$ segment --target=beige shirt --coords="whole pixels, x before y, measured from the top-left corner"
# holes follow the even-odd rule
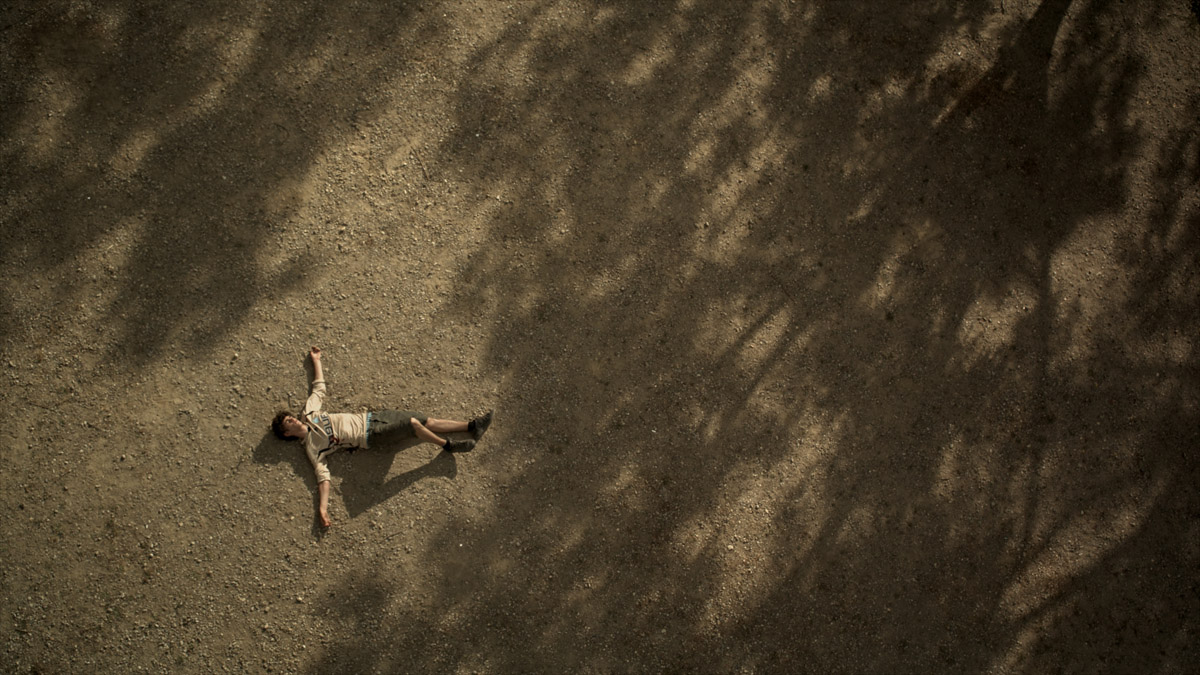
[[[367,413],[338,413],[330,414],[322,412],[326,391],[324,379],[313,381],[312,391],[304,407],[301,418],[308,426],[308,432],[303,441],[306,453],[314,468],[317,483],[329,481],[331,477],[327,464],[328,457],[335,452],[352,447],[367,448]]]

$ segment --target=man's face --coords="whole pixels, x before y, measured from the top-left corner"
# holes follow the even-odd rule
[[[295,418],[291,416],[286,416],[281,424],[285,435],[291,438],[303,438],[307,432],[305,425]]]

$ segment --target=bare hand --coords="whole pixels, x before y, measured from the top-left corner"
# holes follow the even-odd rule
[[[321,360],[321,348],[314,346],[310,348],[310,358],[315,362]]]
[[[332,521],[324,511],[319,512],[319,517],[322,527],[328,528],[332,525]]]

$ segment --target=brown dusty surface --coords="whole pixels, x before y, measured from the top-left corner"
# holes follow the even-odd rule
[[[1188,0],[923,2],[758,1],[596,2],[76,2],[8,1],[0,11],[0,363],[4,481],[0,535],[0,661],[5,672],[623,672],[1193,672],[1200,659],[1200,126],[1200,12]],[[451,457],[425,445],[335,458],[330,532],[314,528],[314,480],[301,451],[266,434],[271,414],[304,399],[308,345],[323,346],[334,410],[411,407],[458,418],[496,407],[497,424],[475,453]]]

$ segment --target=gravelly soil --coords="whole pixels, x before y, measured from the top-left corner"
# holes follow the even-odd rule
[[[50,2],[0,6],[0,366],[5,480],[0,565],[0,661],[5,672],[1190,672],[1200,660],[1200,475],[1200,12],[1193,3],[1084,0],[859,3],[830,1],[532,2]],[[422,444],[335,457],[331,530],[315,526],[313,474],[299,448],[268,435],[269,417],[306,397],[305,350],[322,346],[334,410],[408,407],[459,419],[495,407],[498,421],[475,453],[452,456]]]

